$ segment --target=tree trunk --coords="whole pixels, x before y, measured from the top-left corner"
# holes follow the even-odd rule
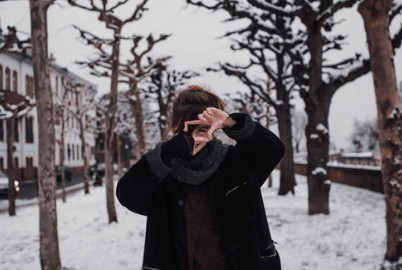
[[[85,194],[89,194],[90,193],[89,188],[89,174],[88,176],[89,164],[88,159],[86,153],[86,149],[85,130],[83,125],[83,121],[81,116],[78,120],[80,128],[80,134],[82,146],[82,155],[84,162],[84,190]]]
[[[385,255],[385,259],[391,262],[397,262],[402,256],[402,173],[401,166],[402,125],[401,102],[397,87],[393,58],[393,50],[389,34],[389,13],[393,0],[387,0],[379,1],[367,0],[359,5],[358,11],[363,17],[367,38],[370,57],[370,63],[373,76],[377,106],[381,156],[381,168],[386,206],[387,242],[387,250]]]
[[[308,123],[306,127],[307,149],[308,153],[307,160],[308,196],[308,215],[321,214],[329,214],[329,194],[331,182],[328,180],[327,171],[329,140],[327,117],[328,113],[322,105],[317,106],[310,104],[305,107],[308,114]]]
[[[290,191],[294,196],[294,189],[295,183],[294,170],[293,151],[292,140],[291,117],[289,99],[289,94],[286,89],[283,83],[282,77],[284,68],[284,62],[283,55],[276,55],[277,62],[278,78],[276,87],[277,97],[277,101],[282,101],[282,105],[277,105],[275,109],[276,109],[278,121],[279,133],[281,141],[283,142],[286,150],[284,155],[280,163],[280,185],[278,195],[286,195]]]
[[[270,106],[268,103],[267,107],[266,124],[266,128],[269,129],[270,125]],[[273,184],[272,174],[270,174],[268,178],[268,185],[267,183],[268,188],[271,188]],[[267,85],[268,95],[270,91],[270,82],[268,79],[267,84]]]
[[[64,113],[64,107],[62,108],[61,117],[62,124],[61,129],[61,136],[60,153],[60,157],[61,175],[62,195],[62,199],[65,204],[66,200],[66,192],[65,177],[65,173],[64,169],[65,167],[64,163],[65,157],[65,152],[64,141],[65,143],[64,136],[64,130],[65,126]]]
[[[83,123],[83,114],[80,108],[79,99],[79,94],[83,94],[77,91],[74,91],[76,100],[77,112],[76,112],[78,116],[77,119],[80,129],[80,137],[82,146],[81,146],[83,161],[84,159],[84,191],[85,195],[90,193],[89,188],[89,179],[88,170],[89,168],[88,161],[86,153],[85,129]]]
[[[320,29],[316,29],[316,24],[312,23],[306,23],[308,26],[308,48],[311,56],[309,74],[309,92],[304,91],[300,93],[305,103],[305,110],[308,116],[308,122],[305,131],[307,142],[307,149],[308,153],[307,160],[308,198],[308,215],[321,214],[329,214],[329,200],[330,182],[327,176],[327,167],[329,148],[328,117],[329,105],[331,101],[331,96],[328,96],[329,91],[326,91],[321,77],[322,65],[322,53],[323,41]]]
[[[30,0],[31,22],[32,60],[34,75],[34,85],[39,123],[38,122],[39,140],[39,157],[38,180],[39,202],[40,234],[40,259],[42,270],[61,270],[61,264],[59,250],[57,224],[56,197],[55,164],[55,138],[54,113],[50,78],[48,52],[47,17],[47,9],[53,1],[48,1]]]
[[[286,150],[284,155],[280,163],[280,185],[278,195],[286,195],[290,191],[294,196],[295,177],[294,172],[293,150],[292,143],[291,124],[290,111],[289,106],[285,105],[281,105],[277,110],[278,126],[280,138],[284,145]]]
[[[14,144],[13,146],[14,140],[14,122],[18,120],[16,118],[15,116],[16,112],[13,112],[13,117],[7,119],[7,128],[6,133],[7,131],[7,170],[9,179],[8,192],[9,207],[8,210],[10,216],[12,216],[16,215],[16,206],[15,204],[16,194],[14,186],[15,176],[13,150]]]
[[[115,206],[114,195],[114,183],[113,176],[114,172],[113,165],[115,147],[114,140],[114,130],[116,125],[116,121],[115,116],[117,109],[117,93],[119,70],[120,42],[120,31],[116,30],[115,33],[115,40],[113,45],[112,58],[113,60],[112,67],[111,86],[110,101],[106,115],[106,126],[104,150],[105,156],[105,174],[106,188],[107,210],[109,219],[109,223],[116,222],[117,224],[117,214]]]
[[[118,173],[118,178],[119,180],[122,176],[121,165],[121,141],[120,137],[116,132],[117,148],[117,157]]]
[[[142,109],[142,104],[139,92],[137,88],[137,82],[130,79],[130,89],[127,93],[127,97],[128,97],[135,121],[135,132],[137,139],[137,161],[144,155],[146,154],[147,150],[146,135],[144,123],[144,119]]]

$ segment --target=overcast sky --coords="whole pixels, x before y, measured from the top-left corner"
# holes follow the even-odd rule
[[[171,67],[178,70],[192,69],[199,70],[212,65],[220,61],[227,61],[233,63],[248,63],[247,53],[233,53],[229,48],[230,42],[226,39],[217,39],[228,30],[236,29],[236,23],[221,23],[227,16],[225,12],[213,13],[192,6],[187,7],[184,0],[167,1],[163,0],[150,0],[148,5],[149,9],[140,21],[126,25],[122,33],[127,36],[135,34],[146,35],[152,33],[156,36],[162,33],[173,34],[168,40],[156,45],[153,56],[172,55]],[[58,0],[48,11],[49,52],[53,54],[58,64],[66,67],[71,71],[93,82],[98,85],[98,92],[102,94],[109,91],[110,81],[106,79],[100,79],[89,75],[89,71],[78,66],[73,62],[87,59],[93,55],[93,51],[78,39],[78,31],[73,28],[72,23],[103,37],[112,37],[112,32],[105,29],[104,25],[97,20],[97,14],[68,6],[67,0]],[[336,92],[332,100],[329,118],[330,138],[338,148],[346,148],[350,146],[349,138],[354,119],[364,120],[376,117],[376,107],[372,77],[370,73],[343,87]],[[336,28],[339,32],[348,34],[348,44],[342,52],[330,56],[334,59],[341,59],[348,56],[353,56],[355,52],[368,56],[365,32],[360,14],[354,8],[337,13],[336,20],[345,19],[345,21]],[[0,2],[0,11],[1,25],[4,30],[7,25],[16,26],[18,30],[23,31],[19,35],[24,39],[24,33],[30,34],[30,26],[29,1],[25,0]],[[191,83],[207,86],[213,91],[220,94],[231,91],[248,91],[245,87],[234,78],[228,78],[222,74],[206,73],[201,77],[193,79]],[[127,18],[131,13],[140,0],[130,0],[126,7],[117,10],[121,18]],[[396,74],[398,81],[402,79],[402,53],[400,49],[396,52],[395,60]],[[123,59],[129,57],[128,51],[130,44],[125,44],[122,49]],[[304,110],[303,102],[295,100],[296,109]],[[392,25],[392,30],[400,24],[400,19]],[[79,2],[84,4],[90,1],[80,0]],[[124,90],[123,84],[120,90]]]

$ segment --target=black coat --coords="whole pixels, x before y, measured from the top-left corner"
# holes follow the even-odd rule
[[[208,180],[208,192],[213,204],[215,222],[224,248],[228,253],[236,270],[259,270],[280,269],[280,261],[272,240],[266,216],[260,188],[281,159],[284,153],[284,147],[281,141],[273,133],[254,121],[246,114],[230,114],[232,118],[238,122],[237,127],[222,129],[228,136],[237,141],[236,146],[229,146],[226,157],[217,170]],[[185,202],[185,195],[183,184],[174,179],[169,173],[170,169],[163,164],[160,155],[161,148],[157,147],[146,154],[119,180],[116,191],[117,197],[121,204],[136,213],[147,216],[147,222],[143,263],[143,269],[150,269],[173,270],[179,269],[174,260],[174,248],[177,244],[177,224]]]

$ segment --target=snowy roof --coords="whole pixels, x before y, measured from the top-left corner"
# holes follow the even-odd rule
[[[374,157],[374,153],[372,152],[357,152],[353,153],[342,153],[341,156],[343,158],[372,158]]]
[[[62,67],[55,63],[54,59],[53,61],[49,61],[49,67],[57,72],[62,74],[67,77],[69,77],[75,80],[78,80],[86,84],[91,88],[95,95],[97,91],[97,85],[73,73],[66,68]],[[20,61],[24,61],[24,60],[31,64],[32,64],[32,58],[30,54],[24,54],[13,52],[9,53],[4,53],[7,55]]]

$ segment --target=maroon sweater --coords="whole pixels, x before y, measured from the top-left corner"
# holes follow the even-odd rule
[[[213,214],[212,203],[209,196],[207,194],[206,183],[196,186],[186,185],[185,190],[186,194],[186,198],[184,207],[185,231],[179,233],[183,243],[187,248],[188,266],[190,270],[229,270],[231,265],[228,256],[222,247],[214,219]]]

